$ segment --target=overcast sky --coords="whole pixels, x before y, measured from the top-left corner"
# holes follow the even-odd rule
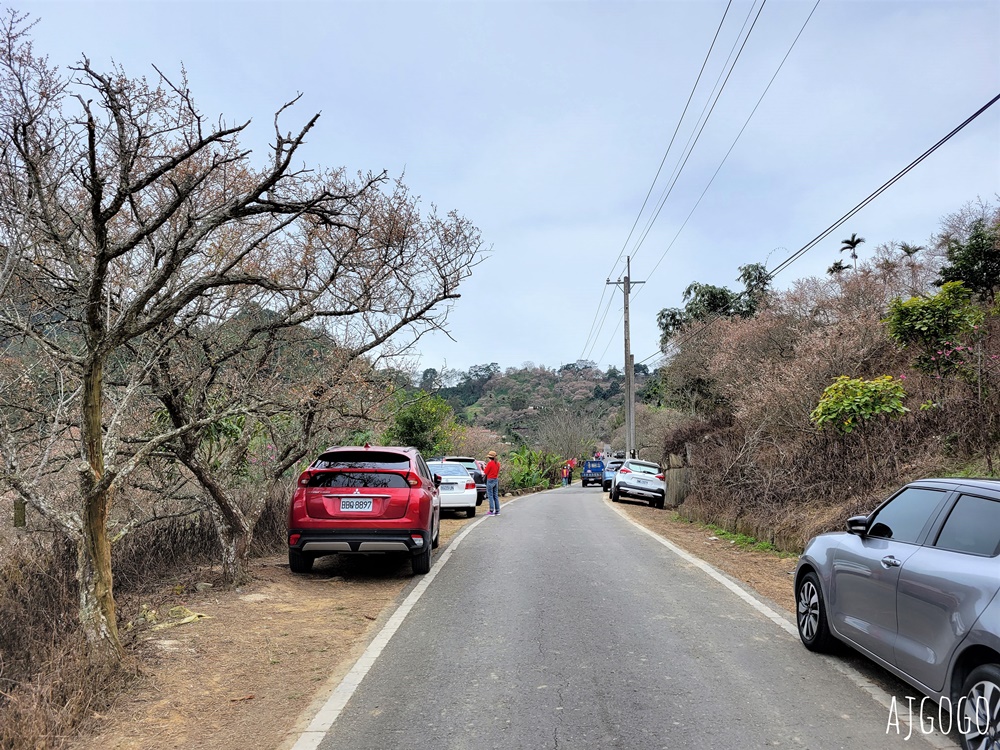
[[[293,115],[300,123],[317,110],[323,113],[304,154],[310,164],[405,175],[405,181],[426,204],[460,212],[481,229],[489,255],[465,284],[449,319],[454,342],[439,334],[421,341],[419,367],[466,369],[476,363],[561,365],[583,358],[622,365],[621,292],[604,284],[623,275],[619,254],[634,255],[632,278],[644,281],[631,305],[633,353],[638,361],[657,353],[656,312],[680,304],[682,290],[692,281],[737,286],[738,266],[757,261],[773,268],[1000,92],[1000,0],[822,0],[736,147],[684,229],[678,232],[813,8],[815,0],[767,0],[711,116],[654,224],[647,225],[745,22],[756,15],[760,0],[733,0],[697,91],[641,218],[643,204],[727,6],[727,0],[615,2],[250,2],[90,1],[13,3],[41,20],[34,33],[38,50],[63,66],[86,54],[99,66],[115,58],[131,75],[154,75],[153,64],[170,74],[185,66],[197,101],[206,115],[254,120],[251,142],[262,157],[275,108],[302,91]],[[1000,190],[1000,108],[996,105],[777,279],[779,287],[798,277],[820,274],[838,257],[839,240],[854,232],[868,239],[860,253],[892,240],[926,245],[942,216],[979,197],[993,201]],[[600,336],[587,338],[596,316],[599,323],[612,298]]]

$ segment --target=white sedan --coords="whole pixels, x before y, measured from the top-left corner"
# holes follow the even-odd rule
[[[441,477],[440,492],[441,510],[464,510],[468,518],[476,516],[477,492],[475,481],[468,471],[462,464],[449,462],[428,462],[428,466],[433,474]]]

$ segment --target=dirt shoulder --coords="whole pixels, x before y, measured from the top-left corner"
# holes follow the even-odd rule
[[[212,570],[193,571],[188,579],[132,605],[122,614],[135,623],[144,675],[137,685],[98,720],[104,730],[73,742],[74,750],[128,750],[160,746],[184,747],[188,750],[242,750],[247,747],[272,748],[287,746],[307,707],[326,696],[352,664],[404,591],[414,583],[408,562],[333,556],[317,561],[314,573],[307,576],[292,576],[283,555],[256,560],[253,583],[232,592],[196,585],[215,582]],[[678,520],[674,513],[621,502],[620,507],[636,521],[743,582],[787,610],[793,611],[791,576],[796,560],[740,547],[715,536],[703,527]],[[442,546],[470,522],[463,518],[442,518]],[[171,624],[193,614],[206,616],[181,624]],[[141,613],[156,610],[155,624]]]

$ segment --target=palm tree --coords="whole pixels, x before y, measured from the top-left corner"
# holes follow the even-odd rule
[[[842,261],[838,260],[827,269],[827,273],[832,276],[838,275],[849,268]]]
[[[910,282],[911,292],[916,293],[917,281],[917,267],[915,255],[926,248],[922,246],[911,245],[905,242],[900,244],[900,250],[906,258],[907,265],[910,275]]]
[[[853,232],[850,238],[842,240],[841,253],[848,249],[850,252],[851,259],[852,257],[854,269],[856,270],[856,264],[858,256],[856,250],[857,246],[865,242],[864,237],[859,237]]]

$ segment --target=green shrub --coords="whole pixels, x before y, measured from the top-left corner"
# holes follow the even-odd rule
[[[984,312],[972,302],[972,292],[960,282],[952,281],[943,284],[939,293],[928,296],[912,297],[908,300],[894,299],[889,305],[888,316],[884,321],[890,338],[904,348],[915,348],[918,352],[914,367],[924,373],[941,375],[960,366],[955,360],[944,356],[944,352],[950,352],[961,346],[961,338],[977,332],[983,323],[985,316]]]
[[[508,453],[505,470],[507,480],[505,489],[514,490],[542,486],[549,486],[556,481],[559,469],[565,461],[561,456],[540,450],[534,450],[526,446],[522,446]]]
[[[820,429],[830,426],[842,433],[850,433],[865,422],[880,416],[898,417],[909,411],[903,404],[906,396],[902,383],[888,374],[871,380],[841,376],[825,389],[817,407],[810,415],[811,421]]]

